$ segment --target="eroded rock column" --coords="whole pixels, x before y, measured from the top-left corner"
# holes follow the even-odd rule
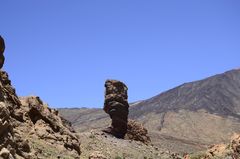
[[[115,80],[107,80],[105,83],[105,94],[104,111],[108,114],[109,114],[112,121],[111,127],[108,128],[102,131],[109,133],[113,135],[118,138],[124,138],[125,135],[127,131],[128,113],[129,112],[128,109],[129,108],[127,91],[128,89],[126,85],[123,82]]]

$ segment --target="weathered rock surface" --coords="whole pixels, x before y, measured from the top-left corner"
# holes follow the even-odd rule
[[[69,125],[58,115],[58,111],[50,108],[45,104],[41,101],[39,97],[24,97],[20,98],[16,95],[15,90],[11,85],[11,81],[8,79],[8,75],[5,71],[0,71],[0,158],[8,159],[17,158],[56,158],[60,155],[62,157],[75,158],[79,158],[81,152],[80,149],[80,142],[76,134],[72,132]]]
[[[128,109],[129,108],[127,91],[128,90],[127,86],[123,83],[119,81],[115,80],[107,80],[105,83],[105,87],[106,89],[105,94],[104,111],[109,114],[112,120],[112,122],[111,127],[103,131],[110,133],[119,138],[123,138],[127,132],[128,112],[129,112]]]
[[[14,110],[19,110],[20,108],[20,101],[19,101],[17,96],[16,96],[14,88],[11,87],[11,82],[12,81],[8,80],[8,76],[6,72],[4,72],[0,71],[0,137],[1,135],[0,142],[0,147],[1,157],[5,158],[9,158],[12,156],[14,157],[20,155],[20,156],[24,156],[19,150],[21,144],[22,138],[23,137],[18,136],[15,127],[16,129],[16,123],[13,122],[15,121],[14,114]]]
[[[77,158],[81,153],[80,146],[80,142],[77,136],[72,132],[71,131],[66,124],[59,115],[57,110],[53,109],[51,109],[45,104],[41,101],[39,97],[35,97],[34,96],[30,97],[21,97],[20,100],[24,109],[24,113],[25,115],[24,119],[28,124],[23,127],[23,129],[27,127],[31,130],[29,136],[30,136],[29,141],[34,143],[37,140],[50,146],[52,146],[57,147],[57,151],[63,151],[68,152],[67,155],[71,155],[72,157]],[[37,152],[41,156],[41,152]],[[23,132],[22,135],[23,135],[27,132]],[[61,154],[62,157],[65,154]]]
[[[150,144],[151,142],[149,135],[148,137],[148,132],[146,128],[144,128],[144,126],[140,123],[136,121],[132,120],[128,120],[127,131],[126,136],[125,134],[125,139],[139,141],[146,144]]]

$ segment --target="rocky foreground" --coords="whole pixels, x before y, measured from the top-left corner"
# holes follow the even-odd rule
[[[81,157],[85,159],[85,158],[96,159],[240,159],[240,134],[235,134],[232,138],[228,144],[218,144],[210,146],[207,150],[197,152],[188,154],[181,154],[175,153],[161,149],[158,147],[151,144],[145,144],[141,142],[133,140],[120,140],[107,134],[101,132],[94,129],[93,131],[80,134],[82,145],[82,151]]]
[[[20,98],[16,95],[15,90],[11,85],[11,81],[8,79],[8,75],[5,71],[0,71],[0,140],[0,158],[6,159],[23,158],[28,159],[32,159],[39,158],[37,159],[56,158],[80,158],[81,151],[80,148],[80,141],[76,134],[72,130],[72,129],[68,123],[60,117],[57,110],[51,109],[38,98],[40,97],[28,97]]]

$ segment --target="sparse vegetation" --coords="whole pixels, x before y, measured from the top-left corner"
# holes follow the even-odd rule
[[[92,134],[88,137],[92,139],[96,137]]]
[[[119,156],[116,156],[115,159],[125,159]]]
[[[191,156],[190,155],[190,159],[201,159],[206,155],[202,154],[195,154]]]

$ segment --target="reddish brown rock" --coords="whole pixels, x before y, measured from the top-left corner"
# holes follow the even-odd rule
[[[151,142],[149,135],[148,137],[148,132],[146,128],[144,128],[142,124],[138,122],[133,120],[129,120],[128,123],[127,128],[128,126],[127,132],[125,136],[125,139],[133,140],[143,142],[141,143],[150,144]]]
[[[0,141],[0,145],[1,157],[5,157],[12,156],[15,158],[15,156],[19,155],[21,156],[19,152],[18,145],[22,143],[21,142],[17,143],[17,141],[21,139],[21,137],[17,136],[15,130],[15,125],[13,122],[15,119],[13,113],[14,115],[14,109],[18,109],[20,105],[20,103],[17,96],[16,96],[14,88],[11,86],[11,82],[8,78],[8,76],[6,72],[0,71],[0,137],[1,135]]]
[[[115,80],[107,80],[105,83],[105,87],[106,89],[105,94],[104,111],[109,114],[112,121],[111,127],[102,131],[109,133],[110,133],[117,137],[118,138],[124,138],[124,137],[127,132],[128,112],[129,112],[128,108],[129,108],[127,91],[128,89],[126,85],[123,82]]]
[[[0,158],[34,158],[34,156],[47,158],[49,156],[45,156],[44,148],[47,152],[49,147],[64,152],[67,156],[71,156],[75,158],[79,158],[81,152],[80,149],[80,142],[77,136],[70,130],[71,125],[66,126],[66,122],[59,116],[57,110],[51,109],[45,104],[41,101],[39,97],[33,97],[35,96],[20,98],[16,95],[15,90],[11,85],[11,81],[9,80],[6,72],[0,71],[0,137],[1,135],[0,144]]]
[[[80,141],[77,135],[71,130],[71,126],[66,123],[59,115],[57,110],[49,108],[46,104],[43,103],[39,97],[32,96],[30,97],[22,97],[20,98],[16,95],[15,90],[11,85],[11,81],[9,80],[6,72],[0,71],[0,137],[0,158],[12,159],[19,158],[49,158],[50,154],[45,153],[52,149],[51,151],[56,151],[56,154],[63,152],[62,156],[68,156],[74,158],[79,158],[81,153],[80,148]]]
[[[32,131],[32,135],[30,135],[32,139],[37,138],[38,138],[44,142],[51,144],[57,147],[59,147],[60,150],[64,151],[68,150],[70,151],[72,156],[78,157],[81,153],[80,146],[80,142],[77,136],[69,129],[70,125],[66,126],[65,120],[62,120],[62,117],[60,117],[57,110],[49,108],[48,105],[44,104],[40,98],[35,96],[31,96],[29,97],[21,97],[20,99],[21,103],[24,108],[24,114],[26,115],[24,120],[31,124],[32,124],[33,129],[30,131]]]

